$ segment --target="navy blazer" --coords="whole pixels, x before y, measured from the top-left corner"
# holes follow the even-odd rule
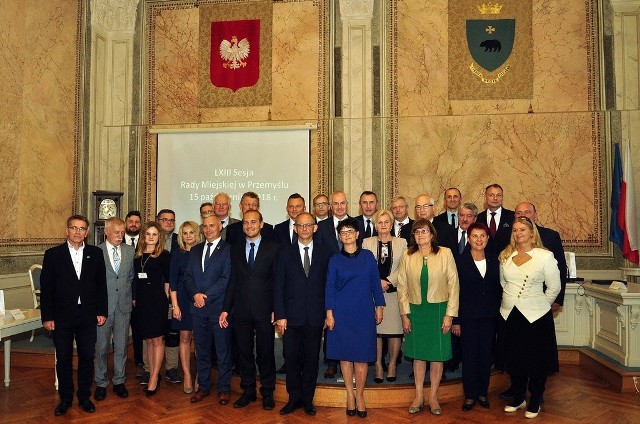
[[[367,237],[370,237],[365,234],[366,225],[364,215],[360,215],[354,218],[358,221],[358,229],[359,235],[357,241],[357,245],[360,246],[362,245],[362,240]],[[372,235],[375,236],[378,234],[376,229],[375,227],[375,223],[371,219]]]
[[[499,255],[501,251],[505,249],[510,244],[512,229],[512,225],[515,219],[515,212],[507,209],[506,210],[503,206],[499,222],[496,222],[496,236],[490,238],[487,249]],[[478,214],[476,221],[485,224],[489,227],[487,220],[487,216],[491,211],[485,210]]]
[[[301,326],[305,324],[320,327],[324,325],[325,315],[325,290],[328,262],[332,254],[326,246],[314,242],[311,258],[311,265],[308,278],[305,274],[298,243],[281,247],[276,260],[274,287],[274,301],[275,319],[287,319],[287,326]]]
[[[457,228],[459,224],[459,218],[457,214],[456,215],[456,227],[453,227],[449,221],[447,211],[444,212],[434,217],[433,222],[432,222],[435,227],[440,228],[437,226],[444,225],[448,225],[450,229],[457,229]]]
[[[282,245],[290,245],[294,244],[291,237],[290,238],[289,231],[290,220],[288,217],[287,220],[275,225],[273,233],[274,237],[272,238],[277,242]],[[293,230],[293,240],[297,242],[297,233]]]
[[[78,309],[78,298],[80,298],[83,317],[89,322],[97,323],[97,316],[108,316],[108,298],[106,280],[106,270],[103,252],[99,247],[84,244],[81,275],[78,279],[66,241],[62,244],[51,248],[45,251],[43,261],[43,267],[40,279],[41,287],[41,312],[42,322],[55,321],[56,328],[70,328],[76,325],[75,319]]]
[[[564,296],[567,280],[567,266],[561,239],[559,233],[554,230],[540,226],[536,226],[540,235],[543,246],[552,252],[557,262],[558,267],[560,271],[561,289],[554,302],[560,305],[563,305]]]
[[[223,311],[228,312],[233,311],[235,319],[246,320],[270,321],[273,310],[273,278],[275,263],[279,245],[275,241],[262,238],[256,254],[253,268],[249,268],[245,252],[246,242],[236,243],[231,248],[231,277],[225,295]]]
[[[459,310],[458,317],[454,318],[454,323],[459,324],[459,318],[498,318],[502,294],[502,288],[500,284],[500,267],[498,256],[492,252],[485,251],[487,270],[484,278],[480,273],[474,261],[469,247],[467,246],[462,254],[455,256],[460,288],[459,295]]]
[[[240,243],[244,244],[246,238],[244,233],[242,220],[238,221],[228,225],[226,228],[226,236],[225,241],[226,241],[232,244]],[[265,222],[261,230],[260,234],[263,239],[269,239],[273,240],[274,236],[273,231],[273,226]]]
[[[193,315],[205,316],[208,315],[216,320],[222,311],[225,295],[230,277],[231,269],[230,244],[221,239],[211,254],[209,259],[206,264],[205,269],[202,268],[202,258],[206,245],[206,241],[195,246],[189,251],[189,262],[184,275],[184,283],[192,300],[195,294],[202,293],[206,295],[205,304],[204,308],[198,308],[191,302],[190,310]]]
[[[391,231],[391,235],[395,237],[402,237],[407,241],[407,245],[410,246],[413,240],[412,237],[412,231],[414,220],[409,217],[409,222],[402,227],[399,235],[395,234],[396,225],[395,224],[395,219],[392,223]]]

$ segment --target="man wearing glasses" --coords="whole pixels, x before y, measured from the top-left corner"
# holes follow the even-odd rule
[[[65,415],[72,404],[74,389],[72,370],[74,339],[77,347],[78,365],[77,377],[78,383],[77,397],[82,410],[89,413],[95,412],[95,406],[90,400],[94,366],[93,361],[97,336],[97,325],[101,326],[105,323],[108,311],[108,304],[105,263],[101,248],[85,244],[89,223],[86,217],[79,215],[74,215],[68,218],[66,232],[67,240],[61,245],[48,249],[44,254],[41,278],[41,306],[43,327],[52,332],[57,358],[56,368],[59,384],[60,403],[53,412],[57,416]]]
[[[449,231],[452,227],[450,225],[434,220],[435,214],[435,200],[431,195],[425,194],[419,194],[415,200],[415,219],[427,219],[433,224],[437,234],[436,234],[439,245],[445,240],[447,240]]]
[[[319,194],[313,198],[313,214],[317,223],[321,221],[325,220],[330,217],[330,205],[329,200],[327,196],[323,194]]]

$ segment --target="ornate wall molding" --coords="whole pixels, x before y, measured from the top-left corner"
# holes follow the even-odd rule
[[[90,4],[91,6],[91,23],[96,24],[109,31],[118,32],[122,31],[133,32],[135,27],[135,23],[137,15],[136,11],[140,0],[92,0]]]

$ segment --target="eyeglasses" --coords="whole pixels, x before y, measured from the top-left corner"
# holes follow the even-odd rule
[[[416,205],[415,208],[416,210],[427,209],[428,207],[432,207],[435,205],[433,204],[424,204],[422,205]]]
[[[87,228],[84,227],[70,226],[68,228],[70,231],[85,232],[87,231]]]
[[[159,222],[165,222],[174,223],[175,221],[175,219],[163,218],[158,219]]]
[[[421,228],[423,229],[418,229],[414,230],[414,235],[424,235],[432,233],[428,229],[424,228]]]
[[[308,229],[312,228],[317,224],[309,223],[306,223],[302,224],[295,224],[293,225],[300,229]]]
[[[348,236],[353,235],[357,232],[355,230],[351,229],[347,230],[343,230],[339,232],[339,235],[342,236]]]

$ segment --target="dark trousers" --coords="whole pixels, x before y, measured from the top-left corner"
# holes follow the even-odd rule
[[[91,395],[91,387],[93,380],[95,346],[97,337],[97,324],[95,320],[91,321],[82,315],[82,310],[78,308],[73,326],[69,328],[56,327],[52,334],[56,352],[56,368],[59,385],[58,390],[61,400],[72,401],[74,389],[72,364],[74,349],[73,343],[75,338],[78,360],[77,380],[78,384],[77,397],[80,401],[89,399]]]
[[[475,399],[479,396],[487,396],[489,383],[493,342],[495,332],[496,318],[460,318],[461,334],[460,338],[461,346],[463,367],[462,372],[464,394],[466,399]]]
[[[256,390],[256,362],[260,373],[261,388],[260,389],[262,396],[271,396],[275,388],[275,382],[276,374],[274,350],[274,328],[270,321],[245,319],[245,320],[234,317],[234,331],[236,336],[239,359],[241,382],[241,387],[245,394],[255,394]],[[255,337],[255,350],[256,354],[254,357],[254,335]]]
[[[283,337],[283,345],[286,350],[285,359],[287,364],[286,375],[286,386],[289,397],[289,402],[297,402],[301,401],[308,406],[312,405],[313,399],[315,392],[317,376],[319,367],[318,362],[323,328],[306,324],[302,326],[288,326]]]
[[[514,395],[513,405],[520,405],[525,399],[527,388],[531,394],[528,410],[533,412],[537,412],[544,392],[547,376],[537,377],[517,376],[511,375],[511,382]]]
[[[139,325],[138,323],[141,318],[138,313],[136,308],[134,307],[132,311],[130,324],[131,326],[132,342],[133,346],[134,358],[136,365],[144,363],[143,352],[143,340],[139,333]]]
[[[214,346],[218,359],[218,380],[216,385],[218,392],[227,392],[231,390],[232,361],[231,360],[231,327],[224,329],[218,325],[218,320],[209,315],[202,316],[198,315],[193,315],[193,330],[196,354],[196,361],[198,376],[199,390],[207,392],[211,389],[211,359],[212,345]]]

